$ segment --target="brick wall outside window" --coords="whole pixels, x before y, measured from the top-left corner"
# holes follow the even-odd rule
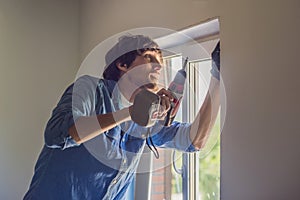
[[[171,169],[171,152],[170,150],[158,149],[160,155],[159,159],[153,158],[153,169],[155,169],[152,174],[151,191],[151,200],[171,200],[171,186],[172,188],[171,182],[172,178]]]

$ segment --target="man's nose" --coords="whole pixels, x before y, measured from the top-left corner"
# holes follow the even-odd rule
[[[158,61],[156,62],[151,63],[153,69],[158,70],[160,70],[162,67],[162,63]]]
[[[156,57],[154,58],[152,63],[154,64],[152,65],[158,66],[159,64],[160,69],[162,67],[163,63],[164,62],[162,62],[160,57],[158,58]]]

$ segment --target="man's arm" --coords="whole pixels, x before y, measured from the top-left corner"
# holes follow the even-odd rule
[[[152,106],[142,101],[134,101],[134,105],[125,108],[112,113],[103,114],[95,116],[83,117],[78,118],[75,123],[69,128],[68,133],[77,144],[80,144],[89,140],[95,137],[104,132],[109,130],[122,123],[126,121],[132,120],[132,117],[134,113],[144,114],[148,112],[142,113],[142,110],[135,110],[141,106],[146,106],[145,110],[149,109]],[[170,98],[173,98],[171,93],[164,89],[162,89],[157,93],[161,95],[164,94],[164,96],[161,96],[161,103],[162,109],[158,113],[158,119],[166,117],[167,112],[170,108]],[[136,103],[141,105],[136,107],[134,106]],[[143,98],[150,98],[147,95]]]
[[[220,40],[211,54],[212,59],[212,63],[211,74],[212,75],[208,91],[203,104],[202,104],[201,108],[196,117],[196,118],[191,127],[190,136],[192,143],[197,150],[203,148],[209,136],[211,129],[215,122],[218,113],[220,102]]]
[[[192,143],[195,147],[195,148],[199,150],[199,149],[203,148],[209,136],[210,131],[214,124],[219,110],[220,100],[220,81],[213,77],[212,77],[210,82],[209,89],[206,95],[204,102],[201,107],[193,123],[192,124],[190,132],[190,136]]]
[[[102,133],[111,129],[125,121],[131,120],[129,109],[130,111],[131,107],[129,107],[121,110],[115,111],[117,112],[111,113],[103,114],[95,116],[83,117],[78,118],[74,124],[69,128],[68,132],[69,134],[77,144],[80,144],[89,140],[97,136]]]

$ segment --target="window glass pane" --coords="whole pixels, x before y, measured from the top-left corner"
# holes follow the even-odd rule
[[[211,135],[207,142],[207,145],[197,154],[199,161],[198,169],[194,169],[198,172],[199,176],[198,179],[200,183],[196,184],[198,188],[194,191],[198,192],[198,196],[200,200],[219,200],[220,196],[219,192],[220,186],[220,145],[219,141],[220,125],[220,119],[218,115],[218,118],[211,133]],[[203,102],[208,89],[208,85],[210,80],[211,59],[204,59],[197,61],[192,61],[189,63],[188,76],[188,84],[189,84],[187,88],[189,96],[188,101],[189,114],[191,119],[193,119]],[[182,200],[183,197],[182,192],[182,179],[181,175],[175,169],[176,168],[180,170],[182,166],[182,153],[175,151],[175,168],[172,165],[172,181],[171,200]],[[178,121],[182,120],[182,112],[177,115]],[[172,74],[174,76],[176,72],[175,70]]]
[[[181,200],[182,198],[182,178],[180,174],[176,173],[175,169],[174,171],[174,166],[178,168],[181,168],[182,164],[182,153],[177,151],[175,151],[171,153],[171,159],[175,161],[175,162],[173,166],[173,163],[172,166],[172,175],[171,184],[172,184],[171,191],[171,200]],[[182,56],[175,56],[166,59],[169,63],[170,72],[169,83],[172,81],[176,74],[178,70],[182,69]],[[175,118],[176,121],[182,121],[182,106],[180,106],[180,107],[177,114]]]
[[[182,56],[178,55],[176,56],[175,56],[164,58],[165,65],[166,67],[164,68],[165,72],[164,71],[165,77],[165,85],[168,86],[174,78],[178,70],[180,70],[182,67],[183,59],[182,61]],[[175,118],[175,120],[181,122],[182,120],[182,106],[180,106],[180,107]]]
[[[180,174],[174,179],[172,171],[172,154],[173,150],[169,149],[164,149],[158,148],[159,154],[159,159],[153,158],[153,170],[151,173],[152,177],[151,182],[151,200],[173,199],[173,193],[180,194],[174,199],[178,200],[182,195],[180,193],[182,189],[182,182]],[[168,57],[164,58],[164,66],[160,82],[166,87],[168,86],[175,76],[177,71],[182,68],[182,56],[178,55],[176,56]],[[182,121],[182,107],[180,107],[176,116],[175,121]],[[181,153],[175,155],[176,162],[179,162],[177,166],[181,167],[181,159],[177,157],[180,156],[181,158]],[[173,190],[173,184],[177,184],[176,185],[178,191]]]

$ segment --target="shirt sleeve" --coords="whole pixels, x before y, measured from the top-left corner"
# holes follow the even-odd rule
[[[157,127],[158,126],[154,126],[151,131],[152,138],[154,145],[163,148],[171,148],[176,149],[180,151],[187,152],[193,152],[197,151],[197,150],[192,143],[190,139],[190,132],[191,124],[189,123],[185,123],[173,122],[171,126],[167,127],[165,126],[161,127],[160,125],[159,131],[156,131]]]
[[[67,88],[57,105],[54,109],[45,129],[44,136],[46,146],[53,148],[58,148],[65,149],[70,147],[79,146],[72,138],[69,134],[68,130],[75,122],[79,117],[84,116],[88,116],[95,115],[95,110],[97,98],[97,90],[98,79],[87,76],[82,76],[75,81],[72,85]]]

